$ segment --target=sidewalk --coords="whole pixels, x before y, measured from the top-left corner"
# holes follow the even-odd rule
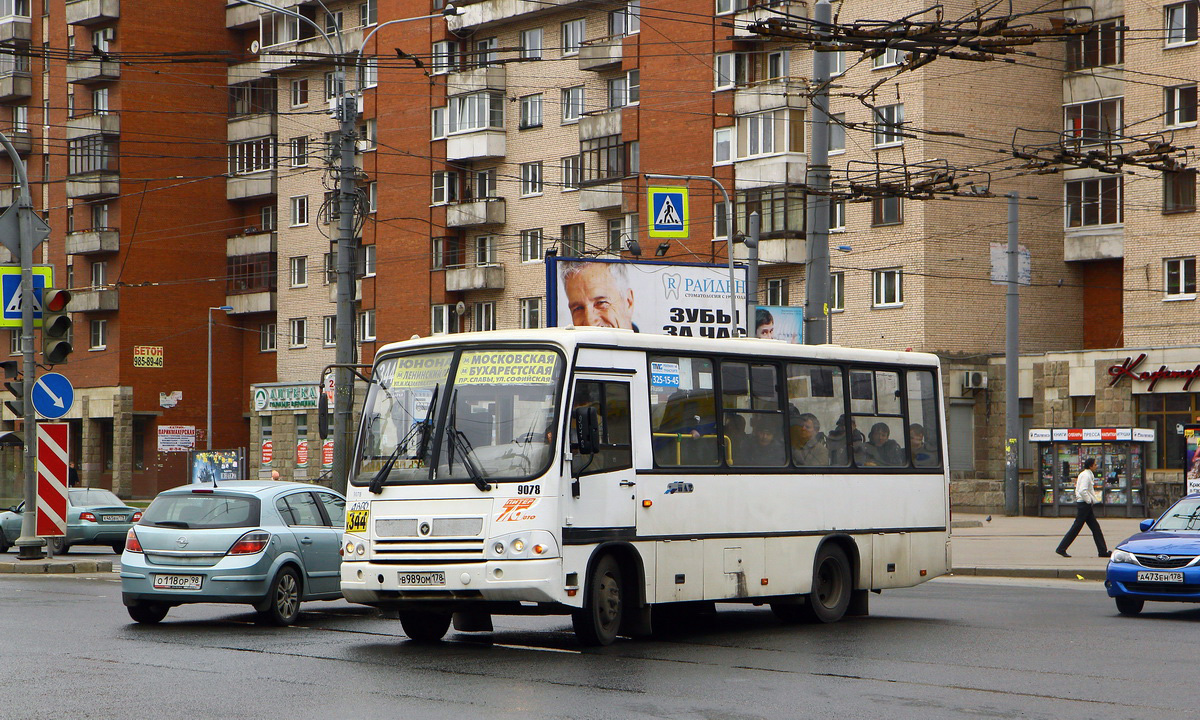
[[[952,526],[952,562],[954,574],[1036,578],[1057,578],[1099,580],[1104,578],[1107,560],[1098,557],[1090,531],[1085,525],[1067,552],[1073,557],[1063,558],[1055,553],[1055,548],[1072,523],[1073,517],[1048,518],[1036,517],[1015,517],[954,514]],[[1099,518],[1108,549],[1112,550],[1122,541],[1138,531],[1138,525],[1143,518]]]

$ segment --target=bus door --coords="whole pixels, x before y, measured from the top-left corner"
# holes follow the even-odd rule
[[[635,476],[632,464],[630,382],[625,376],[587,376],[577,373],[571,399],[571,409],[588,406],[595,407],[599,418],[600,451],[592,455],[584,455],[573,449],[571,477],[567,485],[567,513],[574,528],[633,528],[635,524],[636,497]],[[569,415],[567,421],[568,428],[573,427]]]

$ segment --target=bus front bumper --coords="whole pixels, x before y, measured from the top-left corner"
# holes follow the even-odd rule
[[[533,560],[510,560],[448,565],[436,569],[428,565],[414,566],[345,561],[341,565],[341,589],[346,600],[369,605],[387,605],[399,602],[474,600],[561,603],[567,600],[562,578],[562,558]],[[579,604],[574,598],[569,604]]]

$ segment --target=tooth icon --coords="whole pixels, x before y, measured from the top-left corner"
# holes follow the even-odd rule
[[[679,295],[681,283],[681,274],[665,273],[662,278],[664,289],[664,297],[668,299],[671,298],[679,299]]]

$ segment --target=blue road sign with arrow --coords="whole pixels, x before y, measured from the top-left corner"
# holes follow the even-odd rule
[[[51,419],[61,418],[71,409],[74,399],[74,389],[68,378],[59,373],[46,373],[38,377],[31,391],[32,401],[35,411],[44,418]]]

